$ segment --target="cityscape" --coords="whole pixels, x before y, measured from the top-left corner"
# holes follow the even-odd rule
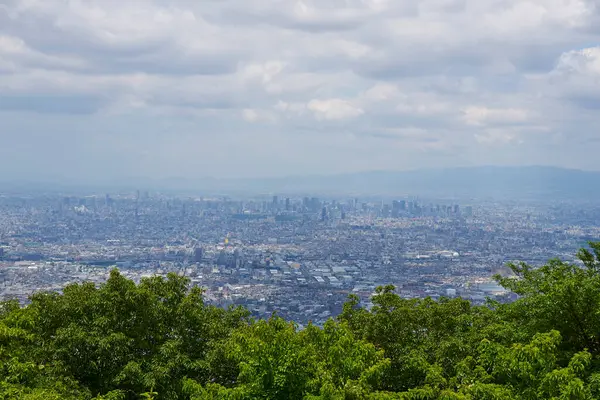
[[[489,298],[501,301],[512,301],[517,297],[495,283],[493,276],[510,274],[507,262],[525,262],[535,266],[544,264],[550,256],[574,262],[577,249],[600,236],[600,208],[594,205],[552,202],[432,199],[413,197],[381,199],[374,196],[350,198],[332,198],[275,194],[243,198],[178,196],[141,190],[127,192],[89,195],[21,193],[4,194],[0,198],[0,291],[3,299],[17,298],[24,305],[32,293],[39,291],[61,291],[66,284],[90,281],[101,285],[114,267],[136,282],[145,277],[175,273],[190,278],[192,285],[204,288],[204,301],[223,307],[242,304],[257,318],[266,318],[274,313],[303,325],[311,321],[318,325],[339,314],[349,294],[356,294],[365,307],[371,307],[370,300],[377,286],[392,284],[403,298],[461,297],[481,305]]]
[[[420,0],[242,0],[212,1],[167,0],[0,0],[0,400],[599,400],[600,391],[600,0]]]

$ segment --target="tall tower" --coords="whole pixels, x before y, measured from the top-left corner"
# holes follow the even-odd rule
[[[194,262],[197,263],[201,262],[203,257],[203,249],[200,247],[194,249]]]
[[[327,208],[325,205],[322,209],[321,214],[321,221],[326,221],[328,217],[327,212]]]
[[[400,203],[400,208],[403,212],[404,211],[407,209],[407,204],[406,200],[401,200]]]

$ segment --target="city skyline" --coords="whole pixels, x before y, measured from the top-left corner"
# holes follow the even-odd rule
[[[217,178],[239,178],[382,170],[399,170],[488,165],[550,165],[600,171],[598,132],[600,96],[600,9],[591,1],[467,1],[431,0],[415,3],[374,0],[322,1],[240,1],[210,2],[164,1],[127,2],[103,1],[7,1],[0,8],[0,178],[94,183],[129,176],[155,178],[211,176]]]
[[[28,194],[0,196],[0,297],[28,303],[30,294],[41,291],[61,291],[70,282],[92,282],[98,286],[105,282],[113,268],[137,282],[148,276],[165,276],[171,272],[188,277],[192,285],[202,287],[206,302],[224,307],[234,304],[246,306],[255,317],[267,318],[274,311],[301,324],[311,321],[320,324],[340,313],[348,293],[358,294],[366,306],[378,285],[394,284],[402,298],[462,297],[480,305],[490,296],[504,302],[515,298],[493,281],[494,273],[507,272],[506,263],[518,260],[541,266],[551,255],[571,262],[579,246],[598,235],[600,210],[597,205],[566,202],[547,204],[507,201],[459,201],[411,196],[385,200],[376,196],[331,198],[307,195],[235,199],[203,197],[197,198],[170,196],[141,190],[125,194],[107,194],[103,196]]]

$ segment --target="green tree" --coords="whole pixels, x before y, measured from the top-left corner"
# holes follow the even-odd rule
[[[485,329],[495,320],[493,312],[485,307],[473,307],[467,300],[442,298],[439,302],[430,298],[422,299],[403,299],[394,292],[394,286],[389,285],[377,288],[373,301],[373,308],[369,311],[358,307],[358,299],[352,296],[338,319],[349,325],[357,337],[364,339],[385,351],[385,356],[391,360],[391,367],[384,380],[383,389],[391,391],[402,391],[422,385],[427,377],[429,366],[435,363],[440,365],[444,376],[454,375],[457,363],[465,357],[473,354],[477,344],[484,336]]]
[[[402,299],[391,285],[377,288],[371,310],[360,307],[358,298],[352,295],[337,320],[329,320],[322,328],[309,324],[304,330],[276,316],[266,320],[253,321],[246,310],[239,308],[222,309],[204,304],[201,289],[190,287],[188,279],[175,275],[147,278],[136,284],[113,269],[107,282],[98,287],[90,283],[68,285],[61,294],[48,292],[32,295],[30,305],[21,308],[16,301],[0,303],[0,399],[128,400],[133,399],[204,399],[409,400],[441,399],[446,400],[590,400],[600,398],[600,244],[590,243],[590,250],[579,251],[579,265],[552,260],[538,269],[525,264],[511,265],[514,277],[496,277],[500,283],[521,297],[508,305],[490,301],[487,306],[474,306],[462,299]]]
[[[39,293],[32,296],[30,305],[22,309],[13,308],[5,313],[3,323],[14,329],[20,328],[30,342],[25,360],[34,360],[61,370],[64,375],[77,381],[95,396],[118,390],[128,398],[137,398],[142,393],[158,392],[157,399],[176,399],[181,397],[182,378],[189,377],[203,381],[209,380],[213,375],[207,362],[208,355],[238,327],[248,322],[248,311],[241,309],[224,310],[203,304],[201,289],[189,287],[189,280],[171,273],[166,279],[160,277],[146,278],[138,285],[122,276],[117,270],[113,270],[107,282],[98,288],[91,283],[68,285],[62,293]],[[12,352],[17,351],[19,347],[12,345]]]
[[[539,268],[534,268],[524,263],[509,265],[516,277],[495,277],[500,284],[521,296],[516,302],[498,307],[502,319],[517,325],[531,337],[539,332],[558,331],[563,335],[562,349],[566,351],[565,357],[569,358],[573,354],[585,349],[596,356],[600,355],[600,243],[590,243],[591,250],[581,249],[578,254],[581,265],[566,263],[557,259],[550,260],[547,264]]]

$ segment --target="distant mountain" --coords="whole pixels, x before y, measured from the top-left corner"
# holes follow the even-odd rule
[[[246,179],[219,179],[205,178],[197,180],[174,180],[154,182],[155,187],[161,187],[165,189],[193,191],[197,193],[230,194],[248,193],[255,194],[277,193],[281,194],[322,195],[360,195],[389,196],[415,195],[449,197],[484,197],[497,198],[561,200],[571,199],[590,200],[600,199],[600,172],[596,172],[541,166],[519,167],[489,167],[452,168],[446,169],[426,169],[406,171],[376,171],[330,175],[296,176],[280,178]]]
[[[166,179],[129,179],[123,178],[101,186],[96,184],[96,190],[108,191],[113,190],[123,191],[141,189],[181,192],[199,195],[279,194],[297,195],[398,196],[412,195],[437,197],[514,199],[577,200],[587,201],[600,199],[600,172],[596,172],[541,166],[517,167],[489,167],[476,167],[440,169],[425,169],[406,171],[377,171],[329,175],[295,176],[280,178],[242,179],[223,179],[209,178],[187,179],[178,178]],[[38,186],[39,188],[74,189],[77,185],[53,185],[47,182]],[[24,186],[36,187],[36,185],[21,182],[18,186],[24,190]],[[92,190],[93,185],[86,185],[85,190]]]
[[[291,193],[310,193],[360,195],[370,194],[375,195],[430,195],[435,196],[513,198],[580,199],[592,200],[600,197],[600,172],[593,172],[552,167],[481,167],[419,170],[395,172],[391,171],[379,171],[323,176],[297,177],[251,180],[213,181],[224,190],[234,190]]]

